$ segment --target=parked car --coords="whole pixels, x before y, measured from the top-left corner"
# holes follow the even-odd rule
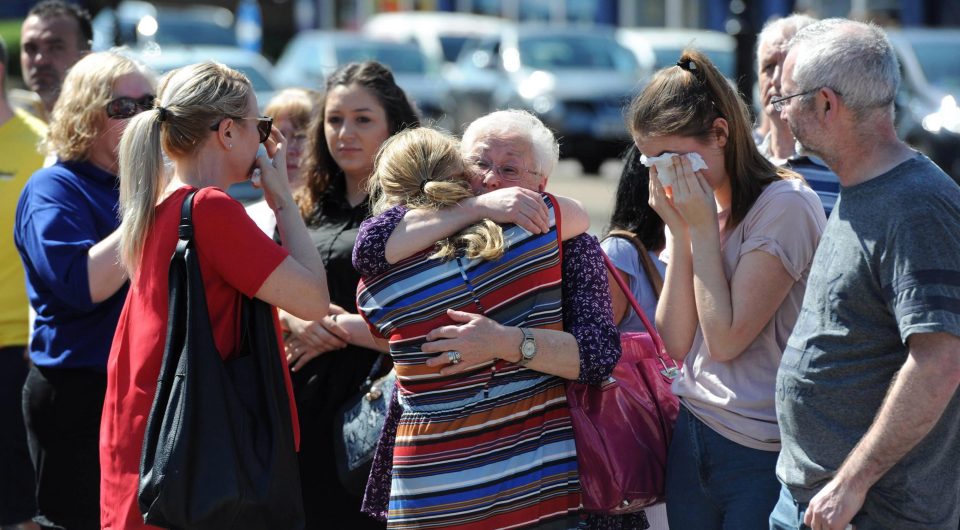
[[[630,143],[622,112],[639,89],[639,66],[633,54],[616,42],[613,29],[602,27],[519,25],[506,28],[500,35],[483,39],[463,50],[454,70],[448,78],[457,103],[457,122],[461,127],[478,117],[497,109],[520,108],[531,111],[553,129],[560,140],[562,157],[579,159],[585,173],[595,174],[605,159],[618,157]]]
[[[960,97],[960,30],[942,29],[912,28],[899,30],[893,29],[886,30],[898,55],[902,78],[900,90],[896,99],[896,123],[899,136],[905,141],[924,153],[960,183],[960,109],[957,104]]]
[[[297,34],[287,46],[278,61],[275,70],[277,82],[281,86],[297,86],[311,88],[322,88],[327,76],[343,64],[356,61],[377,60],[391,69],[398,84],[414,102],[424,120],[441,128],[452,130],[454,124],[450,111],[453,106],[447,83],[440,74],[439,65],[425,56],[417,45],[374,38],[354,32],[338,31],[305,31]]]
[[[390,12],[373,15],[365,22],[362,32],[376,38],[415,43],[431,61],[445,69],[455,62],[466,43],[475,40],[496,35],[505,27],[513,23],[500,18],[466,13],[438,12]]]
[[[179,67],[210,60],[222,63],[245,74],[250,80],[261,108],[272,98],[276,90],[272,65],[265,57],[258,53],[233,46],[168,46],[158,50],[151,49],[132,52],[135,57],[159,74],[162,74]]]
[[[223,7],[199,4],[179,6],[160,5],[134,0],[123,0],[115,9],[108,7],[101,9],[91,22],[94,30],[93,49],[98,51],[108,49],[116,45],[124,45],[137,48],[171,45],[204,45],[237,46],[233,12]]]
[[[676,64],[684,48],[694,48],[704,53],[717,67],[724,76],[732,80],[736,74],[736,40],[728,34],[711,30],[684,28],[667,28],[636,27],[617,29],[617,39],[621,44],[631,49],[641,57],[648,57],[648,49],[652,49],[654,57],[652,71]]]

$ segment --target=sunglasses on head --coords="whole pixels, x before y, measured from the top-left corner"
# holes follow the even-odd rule
[[[105,108],[108,117],[114,119],[129,119],[144,111],[154,108],[155,95],[148,94],[138,98],[129,97],[125,96],[116,98],[108,102]]]
[[[238,120],[258,120],[257,127],[260,143],[265,143],[269,137],[272,129],[273,118],[268,116],[262,116],[260,117],[252,117],[248,118],[238,117],[231,117],[231,119]],[[217,122],[210,127],[211,130],[215,131],[219,129],[220,122]]]

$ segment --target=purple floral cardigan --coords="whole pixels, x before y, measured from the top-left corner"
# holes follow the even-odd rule
[[[619,332],[613,319],[607,274],[598,241],[593,236],[582,234],[563,243],[562,274],[563,315],[564,329],[575,337],[581,354],[579,383],[600,384],[608,378],[621,355]],[[375,454],[362,506],[362,512],[385,522],[389,501],[394,441],[402,410],[394,394]],[[353,253],[353,265],[362,276],[367,277],[386,271],[390,266],[385,257],[386,242],[408,210],[404,207],[396,206],[366,221],[361,225]],[[626,516],[614,517],[588,516],[584,526],[595,529],[645,529],[647,525],[643,512]]]

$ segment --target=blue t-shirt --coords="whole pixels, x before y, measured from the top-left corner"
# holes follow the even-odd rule
[[[20,197],[15,218],[14,239],[26,272],[26,286],[31,305],[37,314],[30,342],[30,355],[33,362],[41,367],[81,368],[105,371],[108,354],[127,291],[127,284],[102,303],[94,303],[91,299],[87,268],[88,250],[119,227],[118,208],[119,196],[118,177],[87,162],[59,162],[53,166],[37,171],[28,181]]]
[[[637,249],[631,242],[621,237],[608,237],[601,242],[602,247],[616,268],[625,273],[625,279],[638,303],[645,313],[651,324],[655,325],[655,316],[657,304],[657,298],[639,258]],[[625,332],[642,332],[646,330],[641,319],[629,305],[628,301],[628,309],[618,328]],[[663,278],[666,266],[655,254],[650,253],[651,259]]]

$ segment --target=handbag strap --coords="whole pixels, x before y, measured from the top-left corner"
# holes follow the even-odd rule
[[[364,381],[360,384],[358,389],[361,393],[366,392],[371,388],[379,373],[383,364],[384,355],[380,353],[377,357]]]
[[[175,256],[182,258],[187,248],[192,245],[194,233],[194,228],[192,222],[192,204],[195,196],[198,190],[193,190],[186,195],[181,206],[180,220],[178,226],[178,243],[175,250]]]
[[[635,233],[625,230],[616,229],[609,231],[607,237],[619,237],[632,243],[638,253],[638,257],[658,301],[662,292],[664,280],[659,270],[655,265],[644,244]]]
[[[630,304],[645,326],[656,348],[658,358],[664,368],[664,374],[674,378],[679,368],[678,363],[667,355],[663,341],[656,329],[651,323],[643,310],[633,295],[632,292],[620,273],[605,252],[601,251],[602,256],[606,267],[616,282],[623,292]],[[665,357],[671,361],[672,366],[668,366]]]

